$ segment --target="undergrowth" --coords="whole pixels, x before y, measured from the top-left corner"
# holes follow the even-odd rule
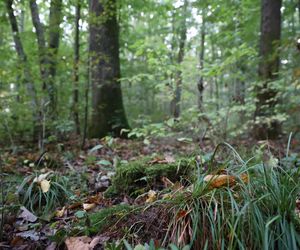
[[[210,173],[199,174],[198,179],[193,185],[193,188],[185,189],[170,201],[171,206],[170,211],[173,215],[173,219],[170,223],[163,245],[172,242],[182,247],[189,244],[195,249],[298,249],[300,246],[300,237],[299,233],[300,225],[299,215],[295,213],[297,196],[299,193],[299,187],[298,182],[300,173],[299,169],[290,169],[275,163],[269,164],[262,163],[252,165],[250,161],[244,162],[234,149],[234,154],[240,164],[228,166],[226,172],[234,176],[237,181],[236,185],[230,186],[229,184],[219,188],[212,188],[210,182],[204,181],[204,176]],[[248,174],[248,181],[243,181],[240,174]],[[217,173],[217,169],[210,169],[210,172]],[[225,171],[225,169],[219,169],[219,171]]]

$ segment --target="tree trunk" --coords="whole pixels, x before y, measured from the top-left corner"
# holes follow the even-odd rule
[[[183,62],[185,51],[185,47],[187,35],[187,27],[186,23],[187,15],[187,11],[188,1],[186,0],[184,1],[183,10],[182,21],[181,28],[179,44],[179,49],[177,59],[177,66],[180,67],[181,63]],[[182,72],[180,68],[177,71],[175,77],[175,91],[173,99],[171,102],[171,112],[174,117],[174,118],[178,118],[180,115],[180,106],[182,87]]]
[[[299,21],[300,23],[300,0],[298,0],[298,11]]]
[[[121,86],[119,81],[120,77],[119,41],[119,29],[117,19],[117,11],[116,0],[91,0],[90,7],[90,14],[92,18],[90,25],[90,42],[91,68],[92,98],[92,107],[93,107],[91,124],[89,134],[90,137],[102,137],[111,134],[114,136],[120,136],[121,129],[129,128],[123,105]]]
[[[275,113],[275,106],[277,103],[277,97],[276,99],[277,91],[272,86],[274,80],[276,80],[279,68],[279,58],[277,50],[281,35],[281,12],[282,0],[262,0],[261,24],[260,53],[261,60],[259,66],[259,76],[262,82],[262,84],[256,88],[257,98],[255,117],[254,135],[258,139],[276,139],[281,132],[281,127],[278,121],[273,119],[269,122],[265,121],[271,118]]]
[[[201,71],[203,70],[204,66],[204,61],[205,43],[205,13],[203,9],[202,14],[202,22],[201,35],[200,54],[199,58],[200,70]],[[197,85],[199,94],[198,97],[198,104],[199,110],[202,110],[203,102],[204,81],[204,79],[202,73],[203,72],[200,72],[200,78]]]
[[[48,93],[50,101],[50,116],[54,117],[56,113],[57,101],[57,89],[55,85],[56,68],[57,60],[57,55],[59,46],[60,36],[60,27],[62,16],[62,0],[52,0],[50,5],[49,26],[49,39],[48,43],[49,49],[48,59],[49,77],[47,86],[48,90]]]
[[[35,27],[38,46],[40,65],[40,73],[43,84],[43,90],[45,90],[47,86],[47,82],[48,78],[47,70],[48,64],[47,66],[46,44],[45,40],[44,29],[39,17],[39,12],[37,4],[35,0],[30,0],[30,8],[33,26]]]
[[[76,133],[78,136],[80,133],[80,129],[79,112],[79,108],[78,104],[79,98],[79,71],[78,73],[79,67],[79,62],[80,56],[79,51],[80,47],[79,34],[79,24],[81,8],[81,0],[77,0],[76,10],[75,23],[75,29],[74,50],[74,70],[73,74],[74,80],[73,78],[74,83],[73,96],[73,107],[72,109],[73,113],[73,117],[75,125]]]
[[[32,19],[33,26],[35,27],[38,46],[40,66],[40,71],[41,77],[43,84],[43,90],[47,90],[50,104],[50,119],[55,117],[57,102],[57,92],[55,84],[55,80],[57,59],[57,54],[59,46],[60,34],[60,28],[62,9],[62,0],[51,0],[49,19],[49,35],[48,48],[47,48],[44,29],[39,17],[39,11],[38,6],[35,0],[29,0],[30,8]]]
[[[24,50],[22,42],[20,38],[17,21],[16,16],[15,18],[13,7],[12,9],[13,0],[6,0],[6,6],[11,27],[12,31],[15,48],[18,55],[19,60],[23,70],[23,77],[22,81],[26,87],[29,95],[31,99],[31,104],[33,119],[33,136],[34,140],[38,140],[40,146],[42,140],[42,136],[41,115],[39,109],[39,105],[36,91],[35,87],[33,83],[33,79],[28,65],[27,56]]]

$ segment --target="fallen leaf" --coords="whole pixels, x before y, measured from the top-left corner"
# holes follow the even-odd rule
[[[59,218],[63,217],[64,214],[66,210],[65,205],[61,210],[57,210],[55,213],[55,216]]]
[[[35,222],[37,220],[37,216],[36,216],[23,206],[20,208],[22,212],[20,214],[18,217],[19,218],[21,218],[29,222]]]
[[[84,203],[83,205],[83,209],[86,211],[88,211],[96,207],[96,204],[94,203]]]
[[[24,244],[24,240],[23,238],[19,236],[15,236],[15,238],[14,236],[10,243],[10,246],[15,247],[20,246]]]
[[[94,203],[99,205],[99,203],[100,205],[103,198],[102,194],[100,193],[97,194],[89,197],[84,201],[87,203]]]
[[[80,210],[81,211],[77,211],[74,215],[79,219],[81,219],[85,217],[86,215],[86,211]]]
[[[238,177],[231,175],[221,174],[219,175],[208,175],[204,177],[204,181],[207,182],[209,182],[209,185],[214,188],[217,188],[228,185],[231,186],[235,185],[238,181]],[[249,178],[247,174],[242,174],[240,177],[243,182],[247,183]]]
[[[49,191],[50,187],[50,181],[44,179],[44,181],[43,179],[40,183],[40,186],[43,192],[43,193],[47,193]]]
[[[47,238],[45,237],[41,237],[39,233],[37,231],[33,230],[29,230],[27,231],[16,233],[16,236],[23,237],[21,238],[28,239],[28,238],[33,241],[37,241]]]
[[[155,201],[157,197],[157,193],[155,191],[151,190],[148,192],[148,197],[146,201],[144,202],[149,203],[151,203]]]
[[[175,158],[171,155],[167,155],[166,154],[165,159],[168,163],[175,163],[176,162]]]
[[[86,236],[81,236],[83,237],[70,237],[65,240],[65,243],[68,250],[91,250],[90,246],[91,238]]]
[[[68,206],[68,210],[69,209],[71,210],[79,207],[83,204],[81,202],[76,202]]]
[[[96,248],[99,244],[103,244],[109,240],[110,238],[106,236],[96,236],[96,237],[92,239],[92,242],[91,240],[89,247],[90,245],[90,249],[96,249],[95,246]]]
[[[227,185],[232,186],[235,182],[235,177],[230,175],[220,174],[222,175],[208,175],[204,177],[204,181],[207,182],[209,182],[209,185],[214,188],[222,187],[223,186]]]
[[[34,178],[33,182],[38,182],[39,183],[44,180],[46,180],[47,177],[52,173],[53,173],[51,170],[50,172],[43,174],[39,175],[39,176]]]

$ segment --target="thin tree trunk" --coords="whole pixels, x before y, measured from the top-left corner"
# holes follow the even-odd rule
[[[182,22],[180,36],[179,45],[179,49],[177,59],[177,64],[179,68],[181,64],[183,62],[185,51],[185,47],[187,35],[187,27],[186,23],[187,15],[187,11],[188,1],[186,0],[184,2],[183,9]],[[181,69],[178,69],[176,73],[175,80],[175,91],[173,100],[171,102],[171,111],[174,118],[178,118],[180,115],[180,106],[182,87],[182,73]]]
[[[79,71],[79,62],[80,56],[79,51],[80,47],[79,34],[79,24],[81,8],[81,0],[77,0],[76,10],[75,23],[75,29],[74,50],[74,70],[73,75],[74,79],[73,100],[73,107],[72,109],[73,113],[73,117],[75,125],[76,133],[78,135],[80,135],[80,131],[79,110],[79,106],[78,108],[79,102]]]
[[[49,49],[48,59],[49,75],[49,80],[47,85],[50,102],[50,115],[52,119],[56,113],[57,103],[57,89],[55,85],[56,68],[57,62],[57,55],[59,46],[60,36],[60,27],[62,16],[62,0],[52,0],[50,5],[49,26],[49,39],[48,43]]]
[[[84,149],[87,136],[88,121],[89,109],[89,93],[90,89],[91,73],[91,58],[89,53],[88,58],[87,75],[87,77],[84,94],[84,100],[85,104],[84,111],[84,117],[83,132],[81,148]]]
[[[38,139],[39,145],[40,146],[42,139],[41,119],[41,115],[39,111],[39,105],[36,91],[31,74],[28,63],[26,54],[24,50],[23,45],[20,38],[17,21],[12,7],[13,0],[6,0],[6,6],[12,31],[15,47],[18,57],[23,69],[23,78],[22,80],[27,89],[27,91],[31,99],[31,104],[33,115],[33,127],[34,129],[33,134],[34,140]]]
[[[300,0],[298,0],[298,10],[299,22],[300,24]]]
[[[200,67],[200,71],[201,71],[203,70],[204,66],[204,62],[205,44],[205,22],[205,13],[203,9],[202,14],[202,22],[201,35],[200,54],[199,59]],[[202,110],[203,102],[204,81],[204,79],[202,73],[202,72],[200,72],[200,78],[197,85],[199,94],[198,97],[198,106],[200,110]]]
[[[119,80],[121,75],[120,70],[119,45],[119,28],[117,20],[117,5],[116,0],[98,1],[100,0],[91,0],[90,9],[90,14],[94,17],[91,21],[90,26],[90,42],[91,64],[92,101],[93,110],[89,137],[102,137],[111,134],[115,136],[122,136],[120,133],[122,129],[129,128],[124,109],[120,81]]]
[[[256,124],[254,127],[254,133],[257,139],[276,139],[281,132],[281,126],[277,120],[273,120],[270,122],[265,121],[275,114],[275,107],[277,103],[277,91],[272,87],[272,83],[279,77],[277,76],[280,62],[277,50],[281,35],[281,12],[282,0],[262,0],[261,32],[260,43],[260,53],[261,61],[259,67],[259,76],[263,85],[256,87],[257,99],[255,115]]]
[[[47,53],[44,29],[39,17],[39,12],[37,4],[35,0],[30,0],[30,8],[32,19],[33,26],[35,27],[38,46],[40,65],[40,71],[41,77],[43,84],[43,89],[44,91],[47,87],[47,82],[48,78],[47,69],[48,65],[47,64]]]
[[[213,99],[215,94],[216,101],[216,109],[218,112],[219,108],[219,87],[218,76],[213,76],[213,80],[210,85],[210,98]],[[214,43],[215,43],[212,38],[210,39],[211,45],[211,61],[214,62],[215,62],[216,58],[216,51]],[[215,93],[214,92],[214,87],[215,89]]]

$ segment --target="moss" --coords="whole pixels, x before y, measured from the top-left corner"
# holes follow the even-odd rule
[[[148,163],[150,159],[148,158],[143,158],[143,159],[134,161],[129,163],[120,165],[117,169],[114,177],[112,181],[112,185],[105,193],[105,197],[112,197],[118,194],[124,194],[124,193],[135,196],[132,194],[138,195],[137,190],[146,190],[143,188],[149,189],[154,186],[158,187],[162,185],[161,181],[161,177],[165,176],[174,182],[179,180],[183,176],[187,177],[194,168],[194,161],[190,159],[178,159],[175,163],[163,164],[154,164],[152,165]]]
[[[107,227],[111,227],[121,218],[129,212],[132,208],[131,206],[127,205],[117,205],[112,207],[106,208],[104,208],[92,214],[89,214],[89,218],[91,227],[87,229],[91,235],[92,234],[100,233],[106,229]]]

